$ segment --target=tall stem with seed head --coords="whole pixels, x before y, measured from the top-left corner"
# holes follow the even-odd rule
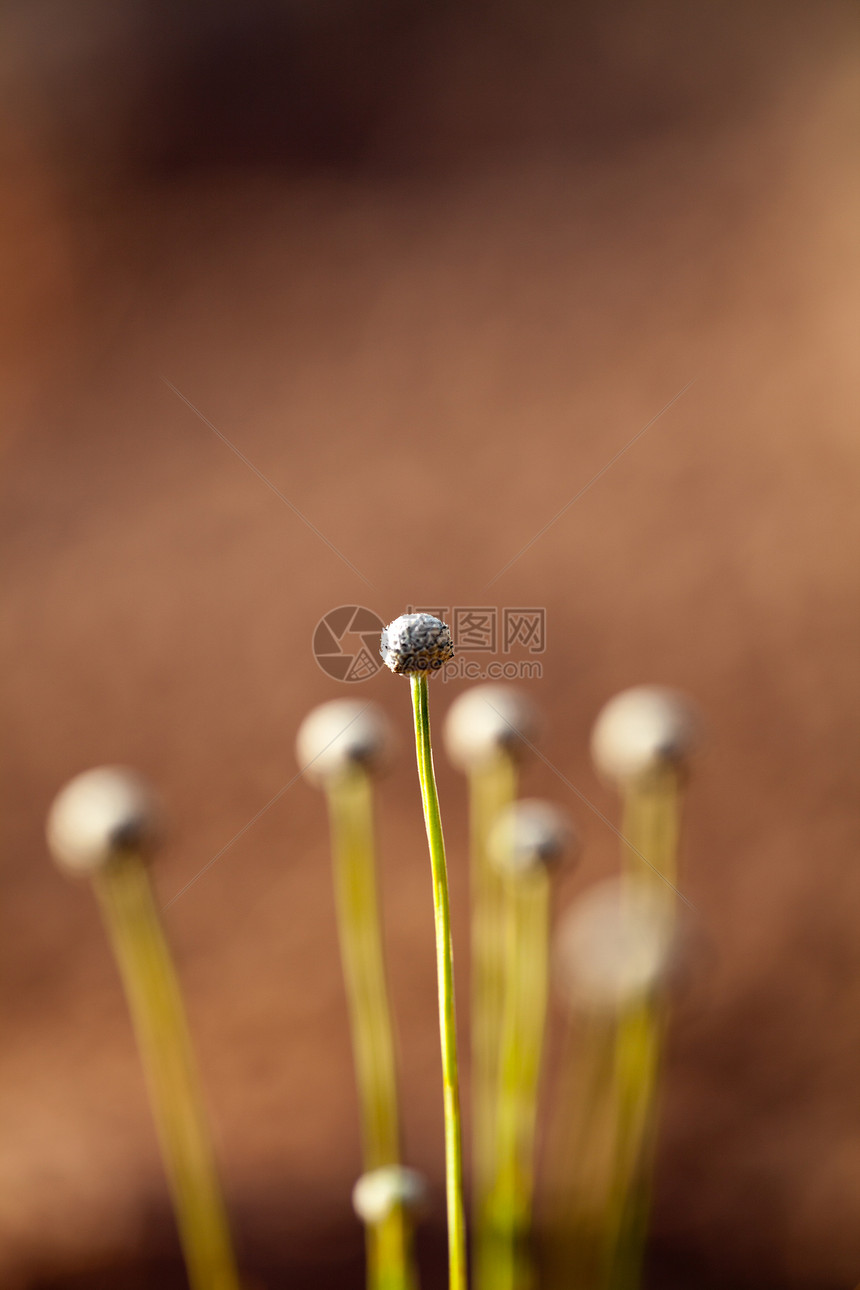
[[[101,767],[78,776],[65,787],[53,802],[47,824],[48,844],[58,866],[68,874],[91,879],[117,961],[140,1052],[192,1290],[239,1290],[239,1282],[180,990],[152,890],[146,860],[160,838],[159,813],[150,789],[139,776],[123,767]]]
[[[436,948],[445,1125],[446,1186],[449,1248],[449,1290],[465,1290],[467,1282],[465,1217],[463,1187],[462,1149],[452,943],[445,848],[433,765],[429,717],[427,672],[417,672],[410,675],[415,727],[417,761],[425,824],[431,861],[436,937]]]
[[[384,763],[390,738],[384,714],[373,703],[336,699],[313,710],[301,725],[297,740],[297,756],[306,778],[324,790],[329,813],[339,944],[347,999],[361,1123],[364,1171],[358,1186],[359,1198],[385,1191],[385,1204],[360,1204],[357,1211],[365,1226],[368,1290],[416,1290],[417,1276],[412,1248],[412,1217],[396,1188],[406,1175],[399,1164],[400,1142],[394,1037],[386,978],[376,868],[373,810],[373,773]]]
[[[625,691],[610,701],[599,714],[592,736],[592,753],[599,772],[618,786],[623,804],[622,880],[628,885],[643,881],[673,918],[676,911],[677,853],[680,813],[681,785],[688,758],[699,736],[699,721],[691,704],[679,693],[657,686],[641,686]],[[648,1222],[657,1118],[657,1094],[667,1010],[661,998],[654,996],[636,1000],[620,1011],[617,1024],[615,1066],[616,1112],[615,1174],[607,1210],[604,1284],[611,1290],[634,1290],[640,1279]]]

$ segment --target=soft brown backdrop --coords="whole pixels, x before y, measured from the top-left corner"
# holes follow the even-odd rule
[[[359,602],[390,618],[410,604],[546,605],[549,643],[535,696],[551,717],[543,749],[553,766],[603,812],[615,807],[587,764],[588,726],[614,690],[647,679],[683,686],[706,711],[711,739],[689,799],[683,879],[708,949],[673,1036],[660,1157],[654,1284],[851,1287],[860,1275],[860,872],[857,861],[857,551],[858,23],[853,5],[434,6],[341,2],[321,11],[299,5],[6,5],[2,63],[3,235],[3,848],[0,953],[0,1263],[4,1285],[131,1285],[128,1260],[149,1259],[159,1285],[178,1275],[163,1183],[121,996],[91,900],[52,873],[41,828],[50,798],[72,772],[109,760],[139,765],[163,790],[175,827],[155,878],[166,903],[288,786],[165,916],[179,957],[245,1262],[272,1285],[361,1284],[360,1236],[348,1203],[359,1160],[354,1096],[335,940],[322,801],[294,776],[293,733],[310,705],[341,692],[314,664],[310,633],[328,608]],[[380,674],[359,691],[382,702],[400,729],[404,755],[380,793],[387,929],[400,1033],[409,1159],[437,1181],[436,1217],[424,1253],[439,1251],[442,1150],[430,898],[404,682]],[[614,836],[545,764],[535,765],[526,787],[569,805],[588,843],[577,887],[613,866]],[[440,759],[459,943],[461,1021],[466,1002],[464,786]],[[166,377],[363,573],[365,583],[170,390]],[[489,588],[491,578],[690,381],[690,389]],[[434,689],[436,726],[459,685]]]

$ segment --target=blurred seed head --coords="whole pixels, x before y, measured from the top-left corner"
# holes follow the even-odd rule
[[[453,657],[454,649],[450,631],[447,625],[439,619],[427,613],[403,614],[386,626],[381,634],[380,653],[386,666],[393,672],[401,674],[413,674],[438,670],[448,660]]]
[[[488,851],[492,860],[501,871],[517,877],[556,867],[563,858],[575,856],[579,848],[578,836],[567,814],[550,803],[535,799],[524,799],[505,808],[495,820],[487,841]]]
[[[360,1176],[353,1189],[352,1200],[355,1213],[365,1224],[375,1224],[385,1220],[398,1205],[413,1217],[419,1217],[428,1207],[429,1189],[424,1176],[412,1169],[397,1164],[379,1168]]]
[[[700,720],[694,705],[682,694],[669,688],[654,686],[640,686],[623,691],[608,702],[598,715],[591,736],[591,755],[598,774],[620,785],[644,778],[668,767],[683,768],[700,739]]]
[[[505,685],[486,684],[474,687],[458,697],[449,709],[443,731],[446,748],[451,762],[461,770],[467,772],[486,764],[501,754],[520,758],[537,735],[540,723],[537,708],[528,697],[516,689]]]
[[[567,910],[558,927],[555,946],[555,967],[561,992],[574,1006],[593,1011],[615,1011],[650,993],[663,984],[674,962],[676,940],[673,904],[670,893],[658,891],[652,882],[613,878],[593,886]]]
[[[320,786],[353,769],[360,768],[372,773],[381,769],[387,761],[392,741],[390,725],[382,709],[372,702],[341,698],[322,704],[309,713],[300,726],[296,741],[296,756],[304,774],[311,783]]]
[[[122,767],[101,767],[83,773],[72,779],[55,798],[47,816],[46,833],[49,849],[57,866],[69,874],[86,876],[98,871],[120,855],[132,852],[148,855],[154,850],[161,836],[161,812],[154,794],[147,782],[135,771]]]

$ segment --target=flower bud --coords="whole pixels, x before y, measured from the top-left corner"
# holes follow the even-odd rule
[[[675,921],[672,901],[668,893],[656,890],[653,884],[636,880],[611,879],[592,886],[567,910],[558,928],[555,949],[555,960],[560,987],[572,1003],[595,1011],[618,1010],[651,992],[664,981],[673,962],[675,943]]]
[[[646,778],[664,768],[682,768],[699,740],[700,722],[694,707],[686,697],[671,689],[655,686],[642,686],[626,690],[612,698],[599,713],[592,732],[591,753],[595,767],[604,778],[622,784]]]
[[[488,853],[499,870],[515,877],[525,876],[543,869],[554,868],[565,855],[578,851],[578,838],[567,815],[551,804],[537,799],[523,799],[512,804],[501,812],[494,822],[487,841]]]
[[[355,1214],[366,1224],[372,1225],[383,1222],[398,1205],[415,1218],[427,1208],[429,1191],[425,1178],[415,1170],[399,1165],[389,1165],[377,1169],[360,1176],[353,1189],[352,1201]]]
[[[303,773],[310,782],[319,786],[355,768],[362,768],[370,772],[379,770],[385,763],[391,744],[390,726],[384,712],[374,702],[348,699],[326,702],[309,713],[300,726],[296,741],[296,756]]]
[[[46,827],[48,845],[57,866],[71,875],[90,875],[123,854],[134,852],[146,855],[154,849],[160,837],[160,812],[154,795],[148,784],[134,771],[121,767],[102,767],[82,773],[70,781],[55,798],[48,815]]]
[[[393,672],[401,674],[423,673],[437,670],[454,655],[454,650],[450,631],[447,625],[439,619],[427,613],[403,614],[385,627],[381,635],[380,653],[386,666]]]
[[[500,754],[520,757],[538,733],[539,720],[536,707],[527,696],[514,688],[503,685],[487,684],[468,689],[455,700],[448,712],[443,732],[446,748],[451,762],[461,770],[468,772],[491,761]]]

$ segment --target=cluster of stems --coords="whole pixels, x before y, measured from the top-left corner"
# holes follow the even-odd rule
[[[491,754],[469,761],[471,852],[474,1290],[535,1290],[537,1278],[533,1252],[537,1113],[549,991],[551,875],[534,833],[501,864],[494,841],[497,826],[515,807],[519,777],[512,749],[501,738]],[[141,849],[117,842],[112,802],[126,801],[126,824],[140,824],[132,782],[110,771],[95,773],[82,795],[68,795],[55,830],[57,859],[90,876],[116,958],[140,1051],[192,1290],[241,1290],[180,992]],[[601,1003],[581,1013],[578,1028],[568,1032],[559,1086],[563,1111],[556,1132],[553,1249],[547,1268],[550,1284],[592,1290],[635,1290],[639,1286],[649,1215],[666,1007],[656,974],[628,992],[611,979]],[[377,881],[368,731],[356,726],[350,755],[319,762],[329,815],[339,939],[356,1074],[366,1188],[356,1206],[366,1228],[368,1290],[419,1290],[413,1240],[414,1196],[402,1167],[394,1037],[387,987]],[[383,655],[393,671],[409,674],[419,782],[432,876],[444,1117],[449,1290],[467,1290],[467,1252],[454,970],[447,865],[431,744],[428,673],[451,655],[446,625],[428,615],[405,615],[383,632]],[[621,903],[631,908],[645,884],[671,925],[676,915],[677,858],[682,778],[679,757],[653,757],[643,773],[618,775],[623,805]],[[102,835],[78,808],[87,792],[102,796]],[[639,710],[663,713],[672,707],[664,696],[631,692]],[[617,767],[627,752],[604,725],[600,744]],[[540,835],[560,848],[561,830]],[[316,757],[332,752],[333,738]]]

